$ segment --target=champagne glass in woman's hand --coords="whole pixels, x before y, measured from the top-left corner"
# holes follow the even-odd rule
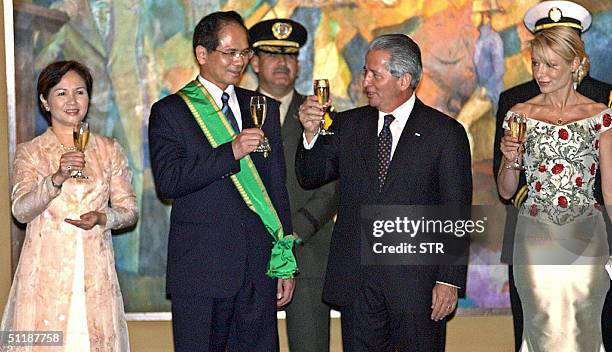
[[[73,127],[73,138],[75,149],[80,152],[84,152],[86,146],[88,142],[89,136],[90,135],[89,126],[87,122],[80,122]],[[82,170],[78,170],[75,174],[70,177],[74,178],[83,179],[89,178],[83,174]]]
[[[527,119],[525,114],[511,112],[509,112],[508,127],[511,133],[511,137],[517,138],[519,145],[516,155],[515,159],[511,164],[506,166],[507,169],[524,170],[525,168],[521,164],[519,159],[521,150],[523,145],[522,142],[525,136]]]

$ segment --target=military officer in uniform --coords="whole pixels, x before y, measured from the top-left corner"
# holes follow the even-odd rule
[[[307,40],[307,31],[301,24],[289,19],[273,19],[260,22],[249,29],[249,35],[255,54],[251,62],[251,67],[258,77],[258,92],[280,101],[281,133],[287,168],[287,185],[292,213],[293,232],[301,239],[301,243],[295,247],[296,255],[300,270],[297,287],[291,304],[286,307],[286,319],[290,352],[310,351],[309,352],[329,351],[329,316],[330,308],[322,302],[323,279],[326,266],[333,223],[333,219],[337,206],[337,183],[333,182],[314,190],[304,190],[298,183],[295,173],[295,154],[303,132],[302,126],[297,117],[299,108],[305,97],[296,91],[294,85],[299,72],[298,53]]]

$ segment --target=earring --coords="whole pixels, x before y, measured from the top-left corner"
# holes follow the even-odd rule
[[[577,78],[577,82],[580,83],[584,77],[585,75],[584,69],[582,64],[581,63],[577,70],[576,74]]]
[[[48,107],[46,104],[45,109],[46,111],[50,111],[49,105]]]

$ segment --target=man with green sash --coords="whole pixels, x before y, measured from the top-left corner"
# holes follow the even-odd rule
[[[262,130],[255,128],[249,109],[250,98],[259,94],[235,86],[253,54],[242,18],[235,11],[210,13],[199,22],[194,31],[193,42],[194,53],[200,69],[200,75],[178,92],[162,99],[152,106],[149,124],[149,139],[153,174],[159,196],[173,200],[168,249],[166,288],[172,302],[174,351],[279,351],[275,308],[288,304],[292,297],[296,264],[292,251],[293,243],[292,229],[288,197],[285,182],[286,172],[280,130],[278,102],[268,98],[266,116]],[[255,152],[266,134],[272,151],[269,155]]]

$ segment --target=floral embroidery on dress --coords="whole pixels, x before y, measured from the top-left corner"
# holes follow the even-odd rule
[[[593,193],[596,170],[599,163],[599,143],[600,135],[612,127],[612,109],[607,109],[594,116],[564,125],[557,125],[534,119],[528,119],[525,145],[524,164],[526,170],[528,189],[528,196],[520,211],[521,213],[560,225],[565,224],[579,218],[591,215],[594,208],[598,209]],[[504,123],[504,129],[508,128],[508,114]]]

